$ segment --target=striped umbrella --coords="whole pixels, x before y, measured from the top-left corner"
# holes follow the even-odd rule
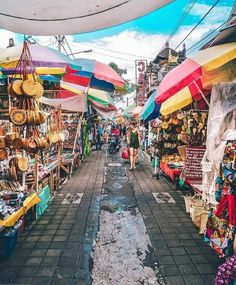
[[[141,110],[140,117],[144,118],[143,119],[143,120],[148,121],[152,120],[158,117],[160,113],[160,109],[161,105],[160,104],[155,102],[155,98],[157,95],[157,91],[156,89],[150,97],[149,97],[147,101],[143,107],[142,112]]]
[[[105,91],[114,92],[114,90],[125,89],[126,85],[122,77],[113,69],[109,66],[105,64],[95,60],[82,58],[74,60],[74,64],[77,65],[81,66],[81,70],[75,70],[69,66],[67,69],[67,74],[65,74],[64,79],[65,81],[70,82],[75,84],[79,84],[87,87],[88,86],[94,89],[105,90]]]
[[[236,71],[235,67],[236,61],[236,43],[230,43],[205,49],[197,53],[194,57],[186,59],[183,63],[168,73],[162,81],[158,89],[158,93],[155,99],[156,102],[162,104],[161,109],[161,113],[165,115],[191,104],[194,100],[199,102],[202,98],[208,103],[206,96],[209,94],[213,84],[225,81],[233,81],[236,77]]]
[[[67,66],[68,65],[75,70],[79,70],[82,68],[78,64],[67,56],[60,52],[54,49],[44,46],[33,44],[27,44],[32,60],[31,64],[35,67],[38,74],[64,74]],[[17,73],[16,67],[21,56],[23,50],[24,42],[16,46],[0,50],[0,65],[2,68],[2,73],[9,74],[13,74]],[[24,64],[24,60],[22,60],[22,64]]]

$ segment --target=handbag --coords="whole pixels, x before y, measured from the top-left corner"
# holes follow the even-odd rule
[[[204,234],[204,232],[205,232],[208,219],[209,211],[207,210],[203,210],[201,214],[200,215],[200,225],[199,234]]]
[[[199,205],[200,205],[204,202],[200,199],[203,197],[199,194],[195,194],[197,195],[192,196],[192,199],[190,199],[189,204],[189,209],[190,217],[192,217],[193,207],[193,206],[198,204]]]
[[[201,216],[204,211],[204,210],[206,206],[206,205],[203,201],[200,201],[196,202],[196,203],[192,205],[192,217],[191,215],[193,223],[196,227],[200,228],[201,224]]]

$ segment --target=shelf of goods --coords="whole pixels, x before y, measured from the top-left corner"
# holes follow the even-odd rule
[[[77,152],[73,153],[68,151],[69,152],[63,151],[63,155],[62,153],[61,158],[60,166],[62,174],[60,175],[64,175],[69,176],[79,167],[80,163],[80,154]]]

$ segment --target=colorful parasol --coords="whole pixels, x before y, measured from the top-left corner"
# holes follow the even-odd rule
[[[87,96],[88,100],[92,103],[92,105],[96,106],[100,108],[104,108],[107,110],[111,110],[115,111],[117,110],[115,104],[110,95],[108,92],[100,90],[89,88],[87,91]]]
[[[82,68],[79,70],[75,70],[70,67],[67,68],[67,72],[64,77],[64,80],[75,84],[79,84],[87,87],[88,86],[95,89],[105,90],[111,92],[112,92],[116,89],[125,89],[125,82],[121,76],[113,69],[107,65],[98,61],[89,59],[80,58],[75,60],[74,63],[76,66],[80,66]]]
[[[27,44],[31,55],[32,61],[32,66],[35,66],[36,70],[38,74],[65,74],[66,66],[68,65],[75,70],[80,70],[81,68],[79,65],[67,56],[54,49],[47,47],[39,45],[33,44]],[[23,42],[22,44],[12,47],[0,50],[0,65],[2,68],[2,73],[9,74],[16,74],[17,72],[16,67],[19,60],[21,56],[23,48]]]
[[[161,105],[155,102],[155,98],[157,95],[157,91],[156,89],[150,97],[149,97],[147,101],[143,107],[141,112],[140,112],[139,116],[143,118],[143,120],[148,121],[152,120],[158,117],[160,113],[160,107]]]
[[[132,112],[133,117],[138,117],[143,108],[144,107],[139,105],[137,106],[136,106]]]
[[[158,103],[163,103],[161,107],[161,113],[165,115],[184,107],[193,102],[193,100],[198,101],[203,98],[207,103],[206,95],[209,94],[213,84],[225,81],[234,80],[236,77],[235,64],[236,66],[236,42],[208,48],[199,52],[196,56],[185,60],[182,64],[171,71],[164,77],[158,89],[158,93],[154,101]]]

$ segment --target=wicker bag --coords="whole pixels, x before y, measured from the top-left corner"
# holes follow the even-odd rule
[[[205,233],[208,217],[209,211],[207,210],[203,210],[200,216],[200,225],[199,234],[204,234],[204,231]]]
[[[187,214],[188,213],[190,213],[190,203],[193,198],[193,196],[184,196],[185,206]]]
[[[199,194],[197,194],[193,196],[192,197],[189,202],[189,209],[190,217],[192,217],[193,206],[198,204],[202,204],[203,201],[201,199],[202,196]]]

